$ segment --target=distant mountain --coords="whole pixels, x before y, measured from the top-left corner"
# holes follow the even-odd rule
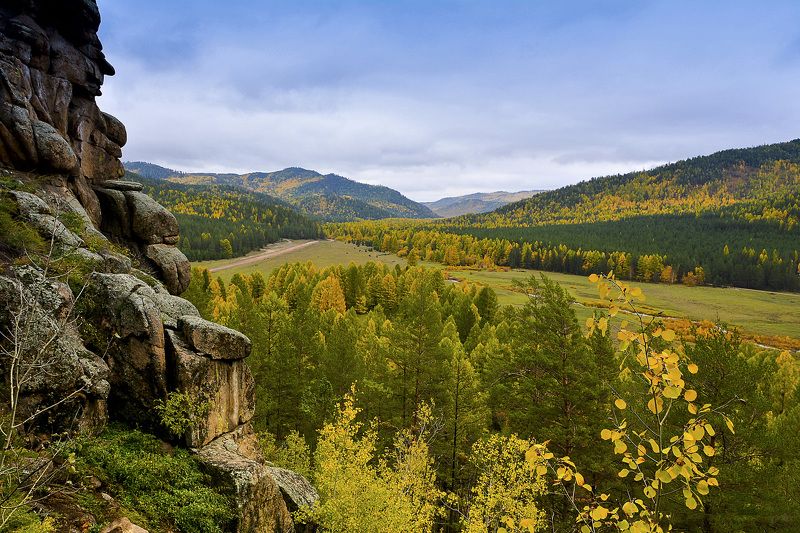
[[[511,192],[499,191],[487,193],[476,193],[460,196],[443,198],[433,202],[423,202],[422,204],[430,208],[433,212],[442,217],[448,218],[462,215],[489,212],[511,203],[526,199],[545,191],[541,190]]]
[[[189,184],[212,184],[232,186],[271,195],[287,202],[309,215],[327,221],[337,222],[365,219],[402,218],[437,218],[436,214],[427,207],[411,200],[395,190],[386,187],[360,183],[335,174],[321,174],[315,171],[294,167],[274,172],[256,172],[244,174],[186,173],[144,162],[125,162],[126,169],[148,178],[166,180],[174,183]]]

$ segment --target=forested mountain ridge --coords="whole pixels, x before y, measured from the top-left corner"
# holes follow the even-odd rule
[[[425,206],[411,200],[392,188],[357,182],[335,174],[322,174],[315,171],[292,167],[274,172],[256,172],[244,174],[197,173],[185,173],[143,162],[125,162],[125,168],[147,177],[185,184],[215,184],[239,187],[252,191],[270,194],[295,206],[308,215],[328,221],[349,221],[362,219],[401,218],[436,218],[436,214]]]
[[[157,179],[149,179],[128,171],[125,178],[143,183],[146,193],[171,210],[177,219],[181,233],[178,246],[190,260],[218,259],[242,255],[284,238],[321,238],[324,234],[319,224],[300,213],[283,201],[267,194],[247,191],[237,187],[215,184],[199,185],[188,185]]]
[[[763,218],[781,221],[788,225],[796,225],[800,216],[800,138],[792,141],[749,148],[732,149],[664,165],[647,171],[600,177],[536,195],[528,199],[507,205],[487,214],[470,215],[447,221],[447,225],[478,225],[486,227],[502,227],[581,223],[622,219],[627,217],[654,214],[688,214],[712,211],[746,219]]]
[[[751,148],[729,150],[666,165],[647,171],[594,179],[537,195],[491,212],[432,221],[382,221],[330,226],[328,233],[342,240],[371,245],[379,250],[407,254],[455,266],[512,266],[578,274],[601,273],[613,270],[622,278],[654,282],[704,284],[778,290],[800,290],[800,139],[788,142]]]
[[[422,202],[428,207],[441,217],[453,217],[468,214],[490,212],[510,203],[526,199],[544,191],[538,190],[512,192],[500,191],[485,193],[476,193],[459,196],[442,198],[433,202]]]

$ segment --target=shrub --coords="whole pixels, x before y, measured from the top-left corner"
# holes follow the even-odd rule
[[[164,451],[162,442],[152,435],[118,426],[111,426],[99,437],[76,440],[73,444],[79,469],[89,469],[100,479],[109,485],[117,500],[125,507],[141,515],[148,522],[144,525],[151,531],[163,531],[176,528],[181,531],[195,533],[219,533],[226,530],[232,519],[234,505],[229,498],[209,487],[209,480],[186,450],[176,449],[171,452]]]

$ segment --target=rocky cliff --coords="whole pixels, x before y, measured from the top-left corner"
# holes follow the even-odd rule
[[[112,418],[161,432],[156,406],[172,393],[183,393],[205,406],[179,440],[192,449],[213,478],[237,497],[239,531],[289,531],[293,525],[280,491],[256,449],[250,424],[254,411],[254,380],[245,361],[250,352],[250,340],[240,333],[202,319],[193,304],[179,297],[189,284],[190,264],[176,246],[179,229],[174,216],[142,191],[140,184],[118,180],[123,174],[120,158],[127,136],[122,122],[100,110],[96,103],[105,76],[114,74],[97,36],[100,18],[95,0],[6,0],[0,7],[0,168],[0,196],[10,218],[0,242],[0,325],[6,338],[4,353],[13,353],[14,342],[35,367],[32,378],[18,385],[19,401],[15,404],[29,432],[99,431]],[[40,238],[16,238],[25,231],[35,232]],[[2,361],[3,376],[7,378],[9,360]]]

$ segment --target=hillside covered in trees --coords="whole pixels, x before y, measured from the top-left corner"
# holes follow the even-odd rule
[[[266,194],[246,191],[235,187],[214,184],[204,185],[185,185],[162,180],[145,178],[128,171],[125,178],[143,183],[145,192],[170,209],[178,220],[181,232],[178,247],[192,261],[227,258],[244,255],[283,238],[302,239],[322,238],[324,234],[319,223],[301,214],[284,202]]]
[[[256,172],[244,174],[185,173],[142,162],[125,162],[125,168],[148,178],[158,179],[183,184],[213,184],[237,187],[274,196],[294,206],[307,215],[326,221],[350,221],[364,219],[378,219],[395,217],[414,218],[436,218],[436,214],[427,207],[411,200],[389,187],[365,184],[334,174],[321,174],[316,171],[293,167],[274,172]]]
[[[800,291],[800,139],[790,142],[745,149],[729,150],[658,167],[649,171],[595,179],[537,195],[491,212],[422,223],[410,221],[387,221],[331,226],[330,233],[342,239],[405,255],[413,250],[418,257],[451,265],[522,267],[581,274],[615,271],[620,278],[655,282],[727,285],[760,289]]]

